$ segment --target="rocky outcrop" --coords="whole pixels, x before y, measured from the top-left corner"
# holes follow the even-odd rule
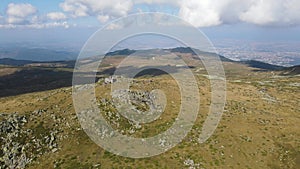
[[[1,143],[1,149],[0,164],[1,162],[0,168],[25,168],[26,165],[31,162],[32,159],[26,154],[26,150],[28,146],[27,144],[23,144],[18,141],[18,138],[22,137],[22,136],[27,134],[30,131],[26,131],[22,130],[22,128],[27,122],[27,120],[25,116],[19,116],[16,114],[11,114],[13,115],[8,115],[8,116],[5,120],[0,123]]]
[[[57,132],[45,129],[42,125],[38,125],[32,128],[28,128],[27,125],[29,119],[32,119],[32,117],[28,117],[16,113],[12,114],[0,114],[1,119],[0,126],[0,143],[1,147],[0,154],[0,168],[12,168],[10,169],[20,168],[20,169],[24,168],[35,159],[45,153],[52,152],[57,152],[58,148],[56,137]],[[40,115],[44,111],[34,111],[31,116],[36,116]]]

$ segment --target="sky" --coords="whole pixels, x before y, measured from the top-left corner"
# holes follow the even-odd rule
[[[177,16],[203,31],[210,39],[243,39],[273,41],[300,41],[300,0],[108,0],[53,0],[49,1],[33,0],[0,0],[0,44],[6,44],[30,42],[37,42],[40,44],[48,44],[59,43],[63,45],[75,43],[79,46],[83,45],[84,41],[98,29],[116,19],[132,14],[144,12],[161,12]]]

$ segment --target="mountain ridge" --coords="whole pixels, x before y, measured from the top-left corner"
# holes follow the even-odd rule
[[[12,47],[8,48],[0,48],[0,57],[1,59],[8,58],[18,60],[29,60],[42,62],[47,61],[45,62],[53,61],[57,61],[72,60],[76,59],[77,55],[77,53],[75,52],[59,50],[50,49],[42,48],[34,48],[16,47]]]
[[[297,69],[300,65],[293,66],[289,67],[280,66],[267,63],[255,60],[251,60],[235,61],[225,57],[221,55],[218,55],[223,62],[231,62],[243,64],[253,68],[257,68],[265,70],[274,71],[287,71],[294,68],[297,71],[292,71],[292,74],[299,74],[299,70]],[[49,61],[39,61],[19,59],[7,58],[0,58],[0,65],[19,66],[23,66],[31,64],[42,64],[53,63],[54,65],[58,64],[62,64],[68,62],[69,67],[71,67],[75,64],[75,60],[71,60]],[[197,49],[194,49],[190,47],[175,47],[177,48],[161,49],[156,49],[159,50],[163,50],[167,52],[188,54],[189,53],[193,55],[196,55],[196,53],[211,54],[208,52],[204,52]],[[151,49],[147,50],[134,50],[126,48],[126,49],[117,50],[110,52],[109,52],[104,55],[105,57],[122,56],[127,56],[132,54],[136,52],[144,51],[148,51]]]

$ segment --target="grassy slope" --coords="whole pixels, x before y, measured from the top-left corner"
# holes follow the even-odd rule
[[[45,153],[31,164],[28,168],[51,168],[55,165],[61,168],[86,168],[101,164],[101,168],[189,168],[183,164],[186,159],[191,159],[200,164],[200,168],[300,168],[300,135],[298,126],[300,119],[299,111],[300,105],[299,87],[290,84],[295,83],[300,83],[299,77],[293,77],[275,78],[273,72],[256,72],[246,66],[233,63],[225,63],[225,68],[227,75],[227,103],[223,117],[214,135],[205,144],[198,144],[196,140],[199,135],[200,129],[208,111],[209,101],[209,81],[203,75],[205,71],[199,71],[195,73],[199,81],[201,101],[199,117],[189,135],[178,145],[174,148],[161,155],[145,159],[130,159],[114,155],[104,150],[91,141],[81,129],[73,108],[70,87],[9,97],[0,98],[0,112],[27,114],[39,109],[45,110],[45,114],[34,122],[29,120],[29,125],[42,121],[45,128],[55,128],[59,131],[59,151],[55,153]],[[151,126],[143,126],[143,130],[139,131],[137,135],[148,133],[153,134],[167,127],[166,122],[171,122],[179,107],[177,94],[173,92],[177,87],[172,79],[165,75],[154,78],[154,83],[149,83],[146,78],[141,77],[135,88],[148,88],[160,86],[175,101],[169,105],[160,122],[156,122]],[[98,97],[108,97],[109,85],[97,85]],[[52,121],[52,116],[54,116],[62,122]]]

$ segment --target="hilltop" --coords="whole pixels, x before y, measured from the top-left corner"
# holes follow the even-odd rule
[[[53,61],[49,62],[45,61],[18,60],[6,58],[0,60],[0,76],[1,76],[0,83],[1,92],[0,97],[47,90],[70,86],[72,85],[72,73],[76,60],[62,61]],[[203,65],[194,52],[195,51],[205,56],[214,55],[210,53],[202,52],[198,50],[190,48],[179,47],[177,48],[167,49],[135,50],[125,49],[107,53],[102,61],[99,75],[106,76],[113,74],[117,65],[126,57],[135,53],[141,54],[142,53],[171,53],[191,61],[189,66],[193,67],[193,61],[197,65]],[[249,60],[251,61],[234,61],[219,55],[225,69],[225,72],[227,77],[239,76],[253,74],[258,71],[265,72],[266,74],[279,75],[285,76],[292,75],[299,75],[299,66],[290,67],[290,68],[273,65],[257,61]],[[91,64],[96,61],[98,61],[99,56],[93,56],[80,61],[86,64]],[[148,71],[148,73],[152,73]]]

